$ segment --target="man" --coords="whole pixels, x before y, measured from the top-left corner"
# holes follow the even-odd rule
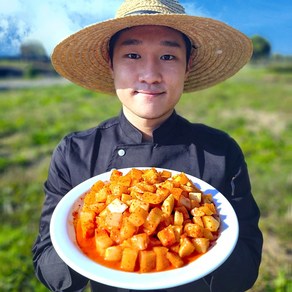
[[[83,132],[70,134],[63,139],[55,150],[52,159],[48,178],[45,184],[46,197],[40,224],[40,233],[33,248],[34,264],[37,276],[51,291],[81,291],[88,281],[65,264],[58,256],[50,240],[49,227],[51,216],[60,199],[72,188],[86,179],[114,168],[149,166],[178,170],[200,178],[212,185],[224,194],[234,208],[239,220],[239,239],[233,252],[227,260],[216,270],[202,279],[186,285],[168,289],[168,291],[184,291],[213,292],[244,291],[250,288],[256,280],[261,259],[262,235],[258,228],[259,210],[252,196],[246,164],[242,153],[236,142],[223,132],[203,125],[190,123],[178,115],[174,109],[183,92],[199,90],[213,85],[235,74],[250,58],[252,51],[250,40],[239,32],[220,22],[214,20],[185,15],[183,7],[176,1],[146,1],[133,0],[124,2],[118,11],[116,18],[85,28],[65,40],[56,47],[52,57],[53,64],[60,74],[79,85],[92,90],[111,94],[115,92],[122,104],[122,112],[118,117],[107,120],[95,128]],[[116,291],[120,289],[93,282],[91,286],[93,291]]]

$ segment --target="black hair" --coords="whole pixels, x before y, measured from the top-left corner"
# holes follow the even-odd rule
[[[110,38],[109,45],[109,57],[112,64],[113,62],[113,53],[115,45],[119,37],[122,32],[128,29],[129,28],[124,28],[126,29],[123,29],[117,32]]]
[[[130,28],[126,28],[117,32],[110,38],[109,45],[109,57],[112,64],[113,61],[113,53],[115,45],[121,33]],[[195,48],[190,39],[183,33],[179,31],[178,32],[182,34],[183,39],[185,43],[186,49],[186,59],[188,65],[192,49],[193,48]]]

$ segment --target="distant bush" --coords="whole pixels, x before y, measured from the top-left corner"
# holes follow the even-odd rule
[[[267,64],[267,68],[270,72],[271,71],[275,73],[292,73],[292,62],[290,63],[272,63],[268,65]]]
[[[271,52],[271,45],[268,40],[258,35],[254,35],[256,36],[251,37],[251,39],[253,43],[253,51],[252,60],[255,61],[259,60],[260,59],[266,59],[270,56]]]
[[[0,69],[0,78],[7,78],[22,77],[24,75],[23,70],[18,68],[7,66],[1,66]]]
[[[28,66],[25,72],[25,76],[29,78],[34,78],[40,76],[52,76],[57,75],[56,71],[53,68],[51,64],[47,62],[35,61],[36,62],[31,62]]]
[[[20,56],[19,58],[15,58],[11,60],[4,59],[0,60],[0,78],[33,78],[41,76],[58,76],[52,65],[50,60],[22,60]]]
[[[39,41],[28,41],[24,43],[23,43],[20,48],[21,52],[21,57],[23,60],[42,61],[48,61],[49,59],[44,47]]]

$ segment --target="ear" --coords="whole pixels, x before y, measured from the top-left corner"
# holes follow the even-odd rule
[[[111,74],[113,78],[113,63],[111,59],[109,57],[108,66],[109,64],[109,69],[111,73]]]
[[[188,63],[186,67],[185,80],[188,78],[192,65],[193,61],[192,57],[191,59],[190,57]]]

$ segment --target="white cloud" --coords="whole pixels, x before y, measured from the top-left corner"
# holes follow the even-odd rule
[[[96,0],[73,0],[69,1],[65,0],[10,0],[0,2],[0,42],[6,45],[0,49],[0,53],[6,52],[17,52],[21,43],[29,39],[35,39],[40,41],[45,47],[50,55],[54,46],[60,41],[67,36],[87,25],[113,17],[116,10],[123,0],[108,0],[104,1]]]
[[[0,4],[0,8],[1,14],[7,15],[16,13],[19,9],[20,5],[20,1],[18,0],[10,0],[8,1],[1,1]]]
[[[207,17],[208,12],[201,6],[198,3],[197,5],[197,1],[193,1],[185,0],[186,1],[181,1],[181,4],[184,6],[186,13],[187,14],[196,16]]]
[[[9,24],[7,19],[1,19],[0,22],[0,40],[4,38],[6,35],[7,29],[8,31]]]

